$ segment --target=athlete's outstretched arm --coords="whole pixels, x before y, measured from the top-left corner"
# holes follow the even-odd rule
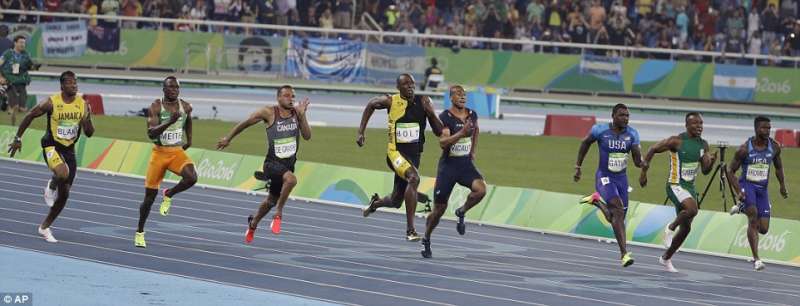
[[[647,167],[646,167],[641,170],[646,171],[649,167],[650,162],[655,154],[664,152],[668,150],[673,151],[677,150],[681,143],[681,139],[677,136],[673,136],[662,140],[650,147],[643,161],[647,163]]]
[[[732,162],[728,165],[726,174],[728,182],[733,189],[737,194],[740,201],[744,199],[744,195],[741,191],[741,188],[735,176],[736,171],[738,170],[747,156],[747,143],[741,145],[735,153]]]
[[[588,151],[591,146],[596,140],[591,131],[581,142],[579,149],[575,166],[575,173],[573,178],[575,182],[579,181],[581,177],[581,170],[582,164]]]
[[[88,137],[92,137],[95,131],[93,124],[91,120],[91,109],[90,105],[87,102],[85,105],[85,115],[83,119],[81,120],[80,124],[82,128],[84,134]]]
[[[179,103],[185,103],[184,106],[187,116],[184,126],[185,136],[186,134],[186,142],[183,146],[183,149],[186,150],[192,146],[192,107],[189,103],[182,101]]]
[[[311,129],[308,123],[307,117],[306,116],[306,112],[310,103],[307,97],[296,106],[295,107],[295,111],[297,115],[300,127],[302,137],[307,141],[311,139]]]
[[[676,136],[672,136],[668,138],[663,140],[662,140],[650,147],[647,153],[644,158],[641,169],[640,180],[640,186],[645,187],[647,184],[647,172],[649,168],[650,162],[655,154],[664,152],[668,150],[673,151],[677,150],[681,143],[680,137]]]
[[[704,150],[704,154],[701,158],[701,170],[704,175],[708,175],[711,171],[715,162],[718,157],[718,150],[713,155],[709,154],[709,147],[707,142],[703,141]]]
[[[442,129],[443,125],[439,118],[436,115],[430,99],[430,98],[426,96],[422,99],[423,103],[423,107],[425,111],[428,120],[431,126],[432,131],[436,136],[440,136]]]
[[[34,119],[52,111],[52,103],[49,98],[45,101],[40,103],[33,107],[23,119],[20,123],[16,136],[14,140],[9,146],[8,150],[10,157],[14,157],[14,156],[17,151],[21,151],[21,142],[20,140],[26,130]]]
[[[178,121],[180,117],[179,112],[175,112],[171,113],[171,116],[169,121],[159,124],[159,115],[161,111],[161,105],[160,100],[156,100],[151,104],[149,112],[148,123],[148,135],[150,139],[160,137],[163,132],[172,124]]]
[[[776,176],[779,182],[780,188],[780,192],[783,198],[788,198],[788,192],[785,185],[784,178],[784,173],[783,171],[781,155],[780,156],[781,150],[780,146],[777,142],[773,142],[772,145],[775,150],[775,154],[773,158],[773,164],[774,162]]]
[[[363,146],[365,142],[365,137],[364,132],[366,128],[367,124],[373,113],[377,109],[387,109],[391,107],[391,98],[388,94],[371,98],[367,104],[363,113],[359,128],[358,130],[357,141],[356,141],[359,147]]]
[[[639,168],[645,167],[644,166],[644,160],[642,159],[641,146],[640,144],[634,144],[636,145],[632,145],[631,151],[633,159],[634,165]]]
[[[259,122],[264,121],[270,126],[272,119],[274,115],[271,107],[264,107],[254,112],[245,120],[239,123],[232,129],[228,135],[223,137],[218,141],[217,148],[219,150],[221,150],[228,146],[233,139],[236,136],[247,128]]]

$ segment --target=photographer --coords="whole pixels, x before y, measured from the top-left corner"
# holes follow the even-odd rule
[[[30,78],[28,71],[34,67],[33,63],[29,55],[26,51],[26,37],[19,35],[14,38],[14,47],[5,51],[0,58],[0,85],[7,85],[6,91],[12,126],[16,125],[16,113],[22,108],[24,111],[24,106],[27,100],[27,93],[26,88],[30,83]]]

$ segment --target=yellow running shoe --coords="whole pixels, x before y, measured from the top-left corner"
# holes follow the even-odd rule
[[[634,263],[634,259],[632,258],[632,254],[631,252],[627,252],[622,258],[621,262],[623,267],[627,267],[633,264]]]
[[[162,193],[162,197],[163,199],[160,205],[160,214],[163,216],[167,216],[169,213],[171,205],[171,198],[167,196],[166,197],[166,193],[167,189],[164,189]]]
[[[143,232],[136,232],[135,234],[134,241],[134,245],[137,247],[146,248],[146,244],[144,236],[146,234]]]

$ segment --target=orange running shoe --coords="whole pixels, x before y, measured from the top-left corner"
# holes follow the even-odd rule
[[[277,215],[275,216],[274,216],[270,226],[273,233],[277,235],[278,234],[280,233],[281,229],[281,216]]]

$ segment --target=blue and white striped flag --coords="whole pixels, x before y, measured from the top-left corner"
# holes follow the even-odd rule
[[[313,80],[336,81],[351,83],[356,82],[365,82],[366,47],[362,42],[343,40],[293,37],[288,43],[286,71],[290,76]]]
[[[744,101],[752,101],[753,99],[757,82],[757,68],[754,66],[748,66],[724,64],[715,64],[715,74],[713,80],[713,98],[719,100]]]

